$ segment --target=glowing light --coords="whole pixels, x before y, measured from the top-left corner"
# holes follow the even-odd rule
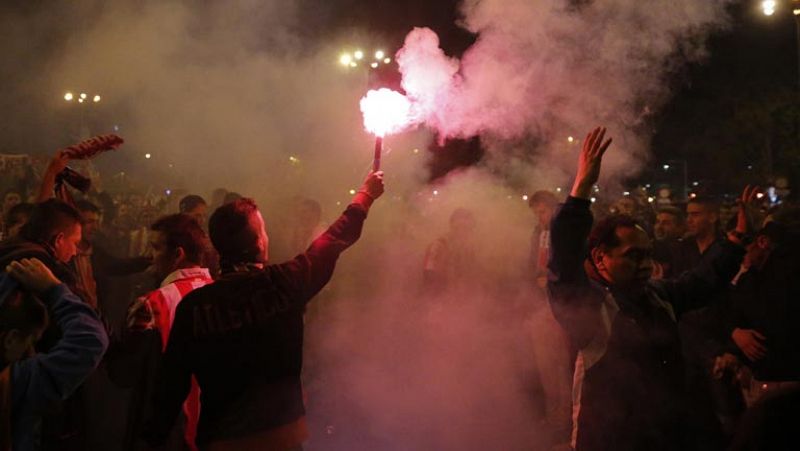
[[[522,199],[525,201],[527,201],[529,198],[530,197],[526,194],[522,196]]]
[[[669,164],[665,164],[662,166],[665,171],[669,170],[670,169],[670,165]]]
[[[370,63],[372,64],[370,65],[373,69],[378,67],[378,63],[376,62],[372,62],[374,63]]]
[[[80,99],[86,100],[85,99],[87,98],[87,94],[85,93],[80,93]]]
[[[690,193],[689,196],[691,198],[696,198],[697,196],[697,194],[695,193]]]
[[[83,98],[79,98],[78,101],[79,103],[83,103],[84,101],[84,99]]]
[[[567,140],[569,143],[573,143],[574,141],[574,137],[570,136],[567,139]]]
[[[800,9],[793,9],[793,15],[798,16],[800,16]]]
[[[626,191],[624,193],[623,191],[623,196],[630,196],[630,192]]]
[[[74,97],[72,93],[70,92],[66,92],[64,95],[64,99],[67,101],[72,101]]]
[[[350,66],[350,65],[352,61],[352,57],[349,53],[345,53],[340,56],[339,61],[343,66]]]
[[[359,50],[358,49],[355,53],[354,51],[354,56],[356,60],[360,60],[363,59],[364,55],[363,51]]]
[[[592,203],[596,202],[596,198],[595,197],[591,197],[590,200]]]
[[[381,50],[379,50],[375,52],[375,59],[378,60],[384,59],[385,55],[385,52]]]
[[[761,4],[763,13],[768,16],[774,15],[777,4],[778,3],[774,0],[764,0]]]
[[[655,200],[655,198],[653,197],[648,197],[648,201],[649,203],[653,203]]]
[[[379,137],[382,137],[389,133],[395,133],[401,131],[408,126],[410,119],[409,115],[410,103],[408,99],[403,95],[397,92],[384,88],[377,90],[371,90],[360,100],[360,107],[363,115],[364,125],[365,129]]]
[[[390,60],[392,59],[388,57],[383,60],[384,64],[390,64],[392,60]]]
[[[93,98],[93,102],[98,103],[96,102],[100,102],[101,98],[101,96],[99,95],[95,95]]]
[[[560,193],[562,190],[562,188],[558,187],[555,189],[557,190],[555,191]]]
[[[762,199],[764,196],[764,194],[759,192],[759,193],[756,194],[756,198],[758,199]]]
[[[439,192],[438,190],[434,190],[433,193],[434,196],[438,196]]]
[[[413,153],[416,154],[420,153],[419,152],[419,150],[420,149],[417,148],[413,149]]]
[[[299,160],[298,158],[294,156],[290,156],[289,159],[290,162],[294,164],[299,162]]]
[[[165,192],[166,195],[169,196],[171,195],[171,191],[170,189],[166,189]]]
[[[150,153],[146,153],[145,156],[146,159],[150,159],[151,158],[151,154]]]
[[[697,186],[699,185],[699,182],[697,181],[695,181],[691,184],[696,187]]]
[[[358,65],[355,61],[351,61],[353,62],[350,62],[350,67],[354,68],[358,66]]]
[[[349,192],[351,195],[355,195],[357,191],[354,189],[350,189]]]

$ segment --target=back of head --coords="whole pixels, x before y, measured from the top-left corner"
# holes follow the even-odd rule
[[[255,228],[256,216],[259,212],[257,206],[253,200],[248,198],[241,198],[216,209],[209,221],[209,232],[212,243],[219,254],[221,263],[232,264],[236,263],[259,262],[263,259],[259,245],[259,231]]]
[[[191,216],[179,213],[162,217],[150,226],[151,230],[163,233],[168,248],[171,250],[183,249],[187,261],[197,265],[203,265],[209,246],[208,237],[198,222]]]
[[[19,224],[26,223],[28,220],[34,208],[34,204],[28,203],[20,203],[10,209],[5,216],[4,220],[6,228],[11,228]]]
[[[65,202],[55,199],[50,199],[35,205],[31,212],[30,218],[21,231],[22,237],[30,241],[42,243],[48,243],[59,233],[65,232],[75,225],[81,223],[81,217],[79,212],[74,208]]]
[[[16,329],[25,334],[29,334],[46,327],[48,320],[47,308],[28,291],[23,289],[8,274],[2,273],[0,277],[0,334]]]
[[[244,197],[240,194],[235,192],[230,192],[226,193],[223,199],[223,204],[228,204],[236,201],[243,198]]]
[[[100,208],[96,205],[88,200],[82,199],[83,200],[78,200],[75,204],[76,209],[80,212],[83,213],[89,212],[98,214],[98,216],[101,212]]]
[[[187,213],[192,211],[201,205],[207,205],[206,201],[202,197],[198,195],[187,195],[180,200],[179,205],[179,213]]]
[[[533,207],[536,205],[544,205],[549,207],[554,208],[558,205],[558,200],[556,196],[552,192],[545,190],[539,190],[532,194],[528,201],[529,207]]]
[[[698,205],[703,207],[707,211],[713,213],[719,213],[720,208],[720,204],[718,200],[710,196],[706,195],[698,195],[687,200],[687,207],[690,205]]]

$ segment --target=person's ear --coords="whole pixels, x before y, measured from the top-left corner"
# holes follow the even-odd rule
[[[65,234],[62,232],[58,232],[52,239],[52,243],[50,244],[54,247],[52,248],[57,248],[61,246],[63,243],[65,238]]]
[[[591,257],[592,261],[596,267],[600,270],[605,270],[605,266],[603,262],[603,258],[606,253],[599,247],[595,247],[591,252]]]
[[[175,249],[175,260],[176,264],[178,264],[183,263],[186,257],[186,254],[184,249],[180,246]]]

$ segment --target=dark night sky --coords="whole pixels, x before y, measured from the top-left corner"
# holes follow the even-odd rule
[[[756,96],[793,89],[797,82],[797,60],[794,23],[787,4],[772,17],[767,18],[760,14],[757,0],[739,2],[732,10],[733,20],[730,28],[710,39],[710,59],[687,68],[671,77],[676,96],[652,122],[654,163],[670,158],[688,159],[692,168],[704,168],[714,165],[723,149],[699,149],[687,144],[703,131],[704,124],[695,116],[699,114],[706,118],[719,114],[721,119],[734,113],[729,100],[743,93]],[[370,0],[300,0],[304,17],[301,32],[312,41],[352,29],[365,29],[384,37],[387,48],[399,48],[407,32],[414,26],[428,26],[439,32],[444,50],[451,55],[460,55],[475,38],[457,26],[459,0]],[[52,98],[51,93],[36,93],[27,83],[28,74],[48,70],[42,63],[57,48],[61,39],[69,34],[69,28],[62,25],[76,18],[61,17],[32,31],[45,36],[6,54],[6,63],[0,66],[0,107],[15,111],[13,116],[0,124],[0,151],[29,150],[19,148],[31,142],[36,147],[50,147],[53,142],[38,142],[35,131],[45,124],[57,124],[52,106],[46,99]],[[9,12],[27,14],[46,8],[50,2],[42,0],[25,1],[11,0],[0,5],[0,19]],[[713,111],[718,104],[722,111]]]

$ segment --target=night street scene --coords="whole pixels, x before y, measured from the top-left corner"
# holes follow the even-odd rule
[[[73,0],[6,0],[0,4],[0,110],[0,248],[0,451],[713,451],[800,450],[800,0]]]

